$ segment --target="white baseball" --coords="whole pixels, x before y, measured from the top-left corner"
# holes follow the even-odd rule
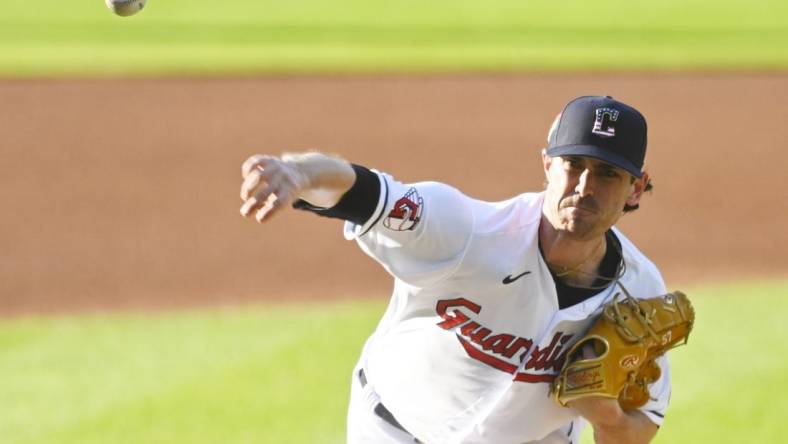
[[[144,8],[146,0],[105,0],[107,7],[117,15],[127,17],[136,14]]]

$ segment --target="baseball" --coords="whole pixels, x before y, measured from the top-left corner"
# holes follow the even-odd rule
[[[105,0],[107,7],[117,15],[125,17],[136,14],[144,8],[146,0]]]

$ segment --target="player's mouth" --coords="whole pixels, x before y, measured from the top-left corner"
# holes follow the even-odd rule
[[[594,201],[588,198],[583,199],[579,199],[571,197],[565,200],[561,205],[561,209],[565,209],[570,211],[574,213],[595,213],[598,211],[598,207]]]
[[[585,207],[573,206],[569,206],[565,208],[573,213],[584,214],[592,214],[596,212],[596,210],[590,209]]]

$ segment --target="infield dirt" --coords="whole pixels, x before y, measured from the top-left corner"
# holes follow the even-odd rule
[[[404,181],[440,180],[453,185],[474,197],[495,201],[543,188],[539,154],[551,121],[569,99],[584,94],[610,94],[643,110],[650,127],[647,163],[656,187],[639,209],[618,225],[663,271],[670,289],[708,281],[787,276],[788,200],[783,179],[788,163],[788,125],[784,122],[788,95],[788,74],[632,75],[574,75],[275,77],[241,79],[0,81],[0,248],[0,313],[6,315],[86,310],[167,308],[277,300],[318,300],[332,298],[385,298],[391,290],[390,276],[341,235],[341,223],[292,210],[262,227],[239,217],[240,164],[249,154],[317,148],[390,173]]]

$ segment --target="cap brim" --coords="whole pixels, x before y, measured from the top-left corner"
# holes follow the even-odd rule
[[[550,148],[545,152],[551,157],[566,156],[574,156],[591,157],[602,161],[623,169],[637,178],[642,178],[642,173],[641,169],[634,165],[631,161],[608,150],[591,145],[567,145],[563,146]]]

